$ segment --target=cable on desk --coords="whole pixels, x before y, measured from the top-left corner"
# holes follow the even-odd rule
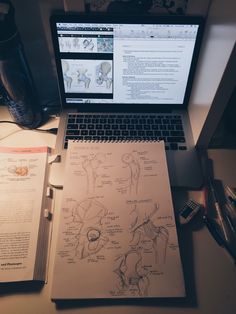
[[[2,120],[4,121],[0,121],[0,123],[5,123],[14,124],[25,130],[35,131],[39,132],[43,132],[47,133],[54,134],[56,135],[58,130],[58,128],[43,129],[39,128],[34,128],[32,129],[24,127],[18,123],[13,121],[12,121]]]

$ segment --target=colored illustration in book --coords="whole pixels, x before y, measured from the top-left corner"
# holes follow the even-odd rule
[[[34,163],[30,164],[28,160],[20,160],[17,162],[10,162],[7,169],[9,173],[15,176],[21,177],[25,177],[29,176],[30,168],[32,168],[33,164]]]
[[[29,170],[28,166],[10,166],[8,169],[9,173],[11,173],[15,175],[23,177],[28,175],[29,171]]]
[[[18,158],[20,159],[14,158],[0,159],[0,181],[3,180],[15,180],[20,181],[20,178],[22,181],[29,180],[30,180],[35,177],[38,165],[38,159],[34,158],[29,158],[25,157],[27,158]]]

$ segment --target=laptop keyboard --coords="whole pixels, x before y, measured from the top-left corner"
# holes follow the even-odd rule
[[[121,141],[138,140],[151,141],[164,140],[166,150],[187,150],[181,116],[180,115],[164,114],[163,115],[157,114],[88,114],[74,113],[68,115],[67,127],[65,135],[64,148],[66,149],[68,145],[68,140],[85,141]]]

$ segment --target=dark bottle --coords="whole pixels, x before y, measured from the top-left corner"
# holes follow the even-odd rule
[[[19,33],[15,23],[15,11],[13,6],[10,1],[5,0],[0,0],[0,91],[1,97],[6,105],[7,105],[10,113],[15,122],[24,127],[31,128],[37,128],[42,122],[42,109],[39,102],[31,73],[25,57],[23,47]]]

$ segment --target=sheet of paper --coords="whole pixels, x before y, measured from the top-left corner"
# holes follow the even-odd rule
[[[67,155],[66,169],[57,248],[56,252],[52,293],[52,298],[96,298],[178,296],[184,296],[184,290],[183,277],[170,188],[165,156],[164,143],[140,143],[70,143]]]
[[[23,148],[8,148],[0,147],[0,282],[5,282],[25,280],[33,280],[36,253],[39,227],[42,203],[47,155],[47,147]]]

